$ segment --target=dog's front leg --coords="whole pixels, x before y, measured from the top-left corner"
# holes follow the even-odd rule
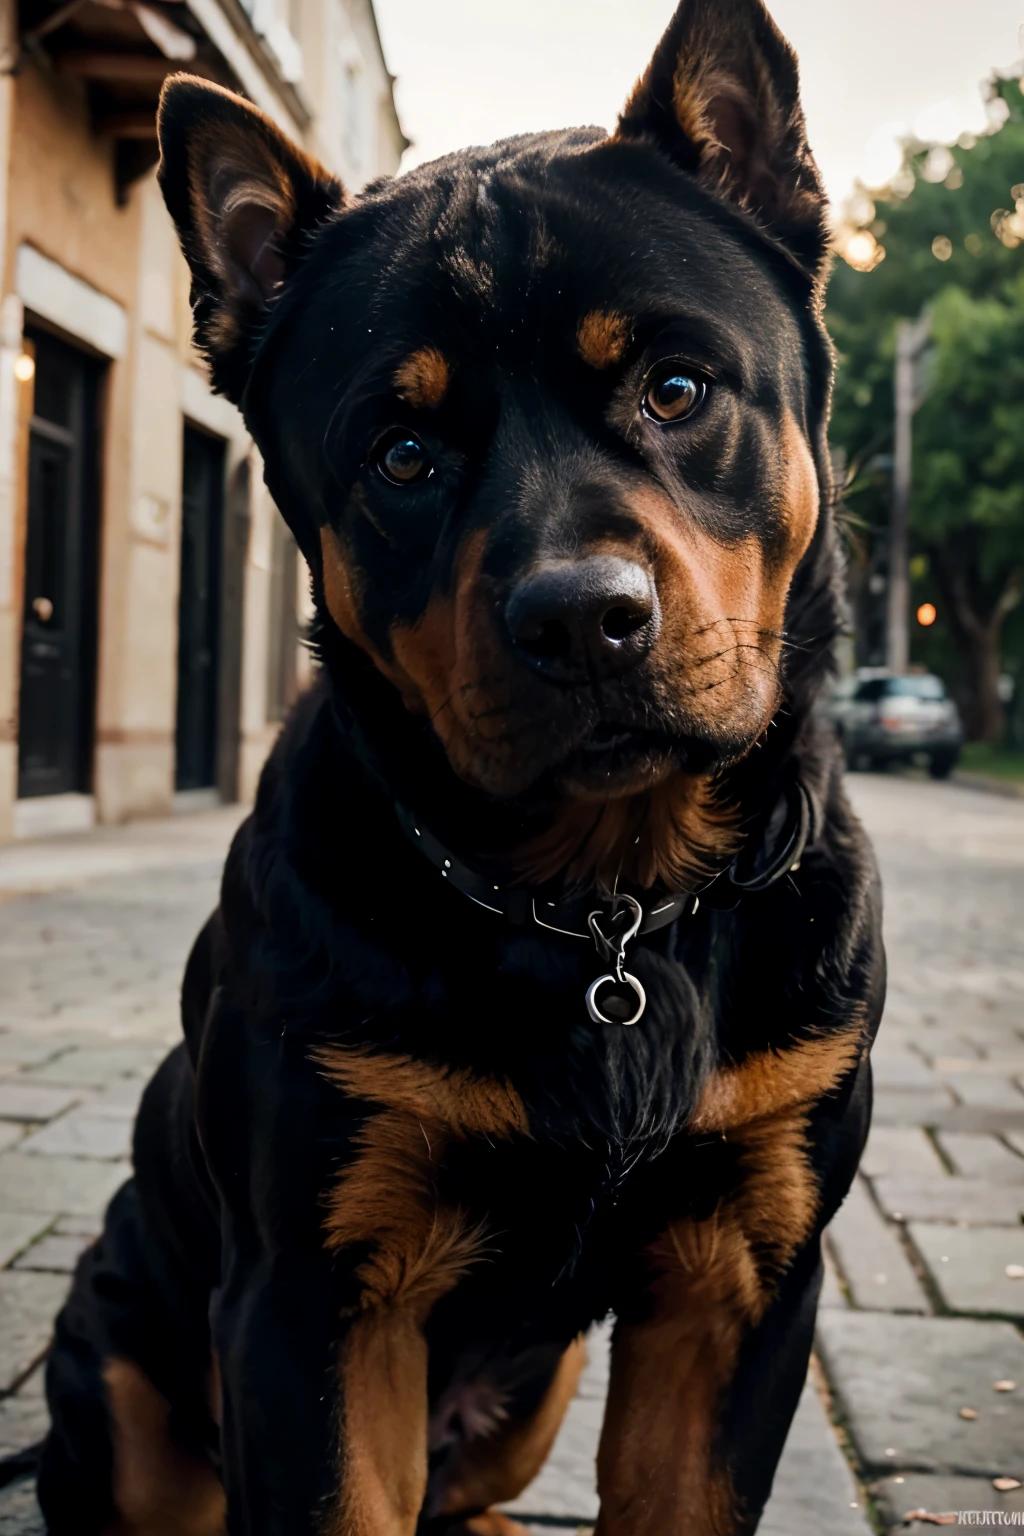
[[[653,1313],[643,1321],[619,1323],[614,1334],[610,1383],[598,1461],[601,1512],[595,1536],[746,1536],[755,1530],[807,1369],[820,1276],[817,1240],[808,1247],[763,1318],[756,1323],[755,1283],[734,1243],[709,1222],[677,1225],[666,1234],[665,1247],[680,1249],[680,1268],[672,1277],[661,1276],[650,1297]],[[694,1262],[705,1265],[703,1274],[690,1285],[682,1271]]]
[[[601,1512],[595,1536],[748,1536],[756,1530],[805,1378],[821,1276],[820,1234],[848,1189],[866,1134],[870,1108],[870,1070],[865,1057],[816,1105],[797,1103],[744,1125],[705,1110],[704,1125],[732,1141],[742,1179],[710,1217],[671,1221],[643,1258],[644,1283],[622,1299],[612,1352],[611,1378],[598,1459]],[[797,1087],[809,1077],[807,1060],[797,1057]],[[726,1080],[722,1104],[733,1105],[735,1085]],[[777,1073],[786,1060],[780,1055],[764,1064]]]
[[[213,1324],[221,1387],[221,1442],[230,1536],[412,1536],[424,1494],[427,1468],[426,1345],[415,1317],[397,1307],[341,1316],[337,1301],[337,1279],[323,1255],[299,1254],[262,1255],[254,1265],[236,1258],[215,1302]]]
[[[339,1354],[339,1487],[322,1528],[323,1536],[413,1536],[423,1501],[427,1482],[427,1348],[418,1320],[409,1309],[389,1306],[363,1312],[349,1328]]]

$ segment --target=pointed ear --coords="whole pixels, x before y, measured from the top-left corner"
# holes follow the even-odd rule
[[[169,78],[162,92],[158,117],[160,150],[159,183],[192,273],[192,300],[196,340],[210,361],[214,385],[237,402],[245,387],[253,334],[266,317],[267,309],[305,255],[305,237],[345,203],[342,187],[325,169],[285,137],[265,114],[229,91],[195,77],[180,75]]]
[[[813,276],[819,275],[828,246],[827,202],[808,142],[800,100],[797,60],[760,0],[683,0],[620,117],[619,136],[651,138],[683,168],[725,199],[747,212]]]

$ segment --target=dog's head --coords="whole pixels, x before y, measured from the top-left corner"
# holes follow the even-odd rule
[[[268,483],[311,565],[330,666],[342,691],[349,646],[364,652],[405,710],[428,719],[456,775],[501,799],[539,792],[575,803],[632,799],[682,775],[704,775],[747,754],[776,713],[795,573],[821,561],[829,359],[819,314],[826,251],[825,202],[805,135],[793,56],[758,0],[684,0],[611,135],[595,129],[529,136],[458,154],[350,196],[251,107],[210,85],[180,77],[167,86],[161,112],[161,183],[192,269],[196,329],[219,388],[240,403],[265,460]]]

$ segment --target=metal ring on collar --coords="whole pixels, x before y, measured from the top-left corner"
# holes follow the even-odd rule
[[[636,1024],[642,1016],[646,1007],[646,993],[638,979],[630,973],[623,970],[620,978],[612,973],[606,973],[597,978],[588,988],[585,1001],[588,1013],[593,1022],[604,1024],[615,1024],[626,1027]],[[618,1019],[609,1017],[601,1011],[597,999],[598,990],[607,984],[620,985],[624,983],[632,989],[637,999],[637,1005],[634,1013],[630,1018]]]

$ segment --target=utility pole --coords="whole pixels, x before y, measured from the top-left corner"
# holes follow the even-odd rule
[[[898,673],[905,672],[909,658],[909,507],[912,475],[912,418],[921,402],[918,387],[918,361],[929,339],[931,316],[926,310],[916,322],[901,321],[898,329],[895,374],[895,416],[894,457],[890,521],[887,596],[886,660],[889,670]]]

